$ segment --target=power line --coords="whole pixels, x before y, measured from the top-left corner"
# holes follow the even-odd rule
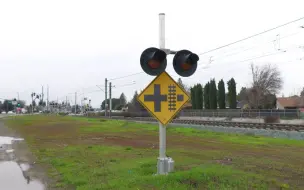
[[[214,60],[212,61],[217,61],[222,59],[223,58],[228,57],[239,54],[240,53],[253,49],[255,49],[257,47],[261,46],[263,44],[265,43],[263,43],[255,46],[252,46],[241,51],[236,52],[221,56]],[[280,36],[280,40],[288,38],[296,35],[302,32],[297,32],[295,33],[294,33],[281,37]],[[275,40],[270,40],[272,41],[267,41],[266,43],[270,43],[274,41]]]
[[[304,17],[301,17],[301,18],[291,21],[281,25],[275,27],[264,31],[247,37],[236,41],[234,42],[229,43],[225,45],[221,46],[218,47],[204,52],[199,54],[200,55],[206,54],[223,48],[230,46],[235,44],[255,37],[266,33],[271,31],[285,26],[290,24],[304,19]]]
[[[109,82],[111,79],[111,81],[120,79],[132,76],[144,73],[145,72],[137,72],[139,73],[135,73],[123,76],[115,78],[109,79]]]
[[[255,57],[247,58],[243,60],[231,62],[232,63],[237,63],[235,62],[240,63],[241,63],[254,60],[259,59],[265,57],[271,56],[283,53],[284,53],[288,52],[286,51],[287,50],[283,51],[271,53],[268,54]],[[200,68],[200,70],[202,69],[204,68]]]

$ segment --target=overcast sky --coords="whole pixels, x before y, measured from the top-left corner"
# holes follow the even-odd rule
[[[232,0],[228,1],[210,0],[206,1],[198,0],[176,0],[172,1],[158,0],[150,1],[136,0],[114,0],[108,1],[72,0],[32,1],[0,0],[0,98],[13,98],[20,94],[20,98],[29,101],[31,92],[41,92],[41,85],[50,87],[50,100],[64,100],[67,95],[70,102],[74,102],[73,92],[77,91],[92,99],[92,105],[98,108],[104,97],[104,91],[88,93],[99,89],[95,85],[104,85],[105,77],[109,79],[136,73],[142,71],[139,62],[140,53],[148,47],[158,47],[158,13],[166,13],[166,47],[173,50],[188,49],[198,54],[296,19],[304,16],[303,8],[304,2],[300,0],[295,1],[261,0]],[[304,86],[303,78],[304,64],[304,49],[298,46],[304,46],[304,30],[299,27],[304,25],[304,20],[295,23],[249,40],[200,56],[200,63],[197,71],[193,76],[181,79],[188,85],[199,83],[205,84],[209,79],[214,77],[217,81],[222,78],[226,81],[233,76],[237,83],[237,89],[250,85],[250,63],[261,65],[268,63],[276,64],[282,72],[284,79],[284,87],[281,92],[286,96],[296,93]],[[117,97],[124,91],[129,101],[135,90],[142,90],[153,78],[144,74],[139,74],[111,82],[118,87],[113,89],[113,97]],[[168,56],[168,62],[167,71],[176,79],[178,78],[172,67],[172,56]],[[254,58],[269,54],[275,54],[258,59]],[[134,85],[123,85],[134,83]]]

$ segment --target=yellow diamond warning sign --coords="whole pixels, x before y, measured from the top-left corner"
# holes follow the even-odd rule
[[[168,124],[181,109],[184,104],[189,101],[189,97],[182,87],[181,87],[165,72],[156,77],[138,96],[138,100],[152,115],[164,125]]]

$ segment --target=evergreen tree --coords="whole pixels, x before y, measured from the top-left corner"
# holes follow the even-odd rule
[[[202,86],[201,84],[197,84],[196,87],[195,93],[196,109],[202,109],[203,107],[203,91]]]
[[[217,92],[215,79],[211,79],[213,80],[210,80],[209,93],[210,108],[213,109],[217,109]]]
[[[209,82],[205,84],[204,89],[204,105],[205,109],[210,109],[210,101],[209,97],[210,83]]]
[[[194,86],[190,88],[191,99],[192,109],[196,109],[195,96],[195,84]]]
[[[120,105],[125,106],[127,104],[126,95],[125,97],[124,93],[121,94],[119,100],[120,98]]]
[[[227,82],[228,88],[228,93],[229,107],[232,109],[236,109],[237,104],[236,95],[236,84],[234,78],[232,78]]]
[[[219,108],[221,109],[225,109],[226,105],[225,100],[225,85],[223,79],[221,79],[218,84],[218,100]]]

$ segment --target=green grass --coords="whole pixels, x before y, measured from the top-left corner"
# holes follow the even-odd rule
[[[187,128],[171,127],[167,128],[167,154],[175,160],[175,171],[167,176],[155,176],[158,151],[158,126],[150,124],[108,120],[66,117],[25,116],[14,119],[9,119],[5,121],[7,125],[20,133],[25,139],[36,156],[38,163],[45,167],[50,178],[54,180],[51,186],[60,189],[95,190],[100,189],[141,189],[162,189],[166,190],[199,189],[212,189],[216,190],[223,189],[304,189],[304,141],[270,138],[251,135],[229,134],[198,130]]]

